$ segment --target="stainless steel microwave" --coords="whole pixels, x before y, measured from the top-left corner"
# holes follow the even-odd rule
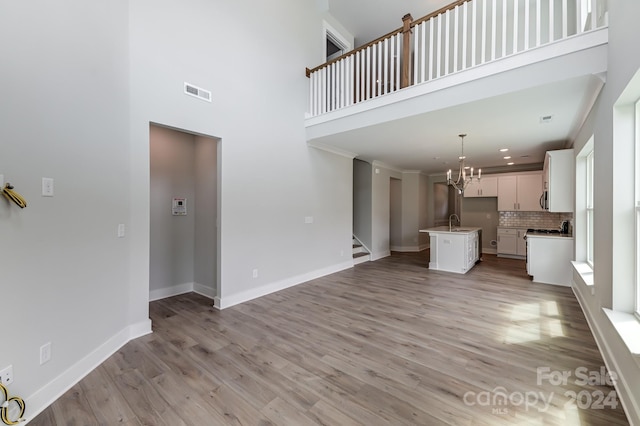
[[[542,194],[540,198],[540,207],[544,210],[549,210],[549,205],[548,192],[546,189]]]

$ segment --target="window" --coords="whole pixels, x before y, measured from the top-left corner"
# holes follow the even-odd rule
[[[635,250],[636,254],[635,277],[635,314],[640,320],[640,98],[635,104],[635,117],[634,136],[636,149],[635,150],[635,178],[636,184],[635,207]]]
[[[575,271],[581,276],[584,284],[590,287],[593,295],[594,276],[593,272],[594,262],[594,207],[595,203],[594,196],[594,175],[595,171],[594,162],[594,136],[592,134],[576,156],[575,193],[575,204],[576,208],[574,218],[575,259],[574,266]]]
[[[593,269],[594,247],[594,184],[594,154],[593,149],[586,155],[586,192],[585,196],[586,202],[586,231],[587,229],[586,238],[586,261]]]

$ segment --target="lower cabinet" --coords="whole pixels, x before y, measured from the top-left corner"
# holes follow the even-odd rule
[[[571,261],[573,258],[573,238],[569,237],[537,236],[529,236],[527,240],[529,251],[529,255],[527,258],[527,273],[532,276],[534,282],[567,286],[571,285],[573,271],[572,270]]]
[[[467,263],[466,267],[468,271],[477,262],[479,258],[479,241],[478,234],[477,232],[469,234],[467,240]]]
[[[466,274],[475,264],[479,259],[480,249],[478,231],[474,229],[473,231],[463,232],[453,232],[434,230],[429,230],[430,238],[430,256],[429,269]]]
[[[505,257],[525,258],[527,253],[526,242],[525,238],[526,233],[526,229],[510,228],[501,228],[499,227],[497,231],[497,255]]]

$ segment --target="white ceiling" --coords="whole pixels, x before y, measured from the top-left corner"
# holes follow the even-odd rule
[[[460,149],[459,133],[466,133],[465,150],[468,165],[485,168],[506,166],[507,161],[517,163],[513,167],[542,162],[547,150],[563,148],[575,135],[602,85],[595,76],[585,76],[544,86],[478,101],[320,138],[315,142],[357,154],[357,158],[369,161],[377,160],[401,170],[419,170],[429,174],[456,168]],[[448,0],[329,0],[329,12],[355,36],[359,44],[365,43],[401,26],[401,17],[408,12],[416,19],[452,2]],[[512,159],[504,160],[499,148],[508,148]],[[541,116],[553,115],[550,123],[540,123]]]
[[[402,17],[409,12],[415,20],[453,2],[453,0],[328,0],[330,14],[338,20],[356,39],[356,46],[362,45],[398,28],[402,27]]]

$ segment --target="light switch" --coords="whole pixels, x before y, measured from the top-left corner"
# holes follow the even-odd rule
[[[306,216],[304,220],[305,224],[309,224],[313,223],[314,219],[313,220],[313,216]]]
[[[49,197],[53,197],[54,195],[54,182],[53,178],[47,178],[43,177],[42,180],[42,196]]]
[[[125,235],[125,225],[123,224],[119,224],[118,227],[117,234],[118,238],[123,238]]]

